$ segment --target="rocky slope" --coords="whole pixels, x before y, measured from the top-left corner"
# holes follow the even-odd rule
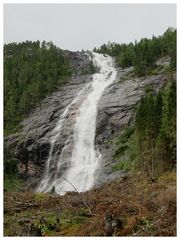
[[[122,70],[119,69],[117,79],[105,92],[99,103],[99,112],[97,120],[96,143],[99,149],[102,154],[102,159],[101,168],[99,172],[99,176],[98,183],[106,182],[107,180],[111,180],[115,178],[120,174],[123,173],[118,171],[112,173],[113,157],[115,150],[111,140],[122,133],[125,127],[129,126],[133,122],[136,106],[142,96],[144,96],[147,88],[151,88],[155,94],[166,84],[167,78],[164,74],[160,74],[152,76],[142,78],[138,78],[133,75],[129,68],[124,70],[125,75],[122,76]]]
[[[20,173],[29,176],[34,176],[38,172],[37,169],[43,168],[45,162],[48,156],[50,145],[49,137],[52,130],[55,126],[60,116],[64,110],[67,106],[83,87],[85,83],[89,82],[91,79],[90,75],[72,77],[70,81],[59,91],[54,93],[50,96],[45,99],[40,106],[35,109],[21,124],[23,129],[18,133],[5,138],[5,147],[6,151],[11,151],[14,157],[20,161]],[[63,139],[61,139],[62,143],[63,145]]]
[[[26,119],[21,123],[22,127],[21,131],[5,138],[5,152],[13,156],[15,161],[18,161],[19,173],[24,177],[36,183],[40,179],[49,153],[50,145],[50,133],[55,126],[60,116],[68,105],[83,87],[87,83],[91,81],[92,75],[79,75],[83,72],[82,69],[88,69],[90,61],[85,54],[78,53],[72,57],[72,64],[79,69],[60,90],[47,97],[42,103],[42,104],[32,111]],[[133,121],[135,107],[138,102],[145,93],[146,88],[150,86],[156,92],[164,85],[167,80],[166,76],[163,74],[158,74],[153,76],[142,78],[135,77],[131,72],[132,68],[125,69],[118,69],[117,79],[111,86],[106,89],[99,103],[98,112],[96,134],[96,145],[102,154],[102,161],[97,180],[97,185],[113,179],[123,172],[117,172],[113,173],[111,170],[113,162],[112,157],[114,149],[109,140],[115,136],[122,133],[124,128]],[[57,152],[64,146],[63,137],[59,140]],[[73,121],[73,109],[71,117]]]

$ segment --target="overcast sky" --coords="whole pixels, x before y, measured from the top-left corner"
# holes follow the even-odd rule
[[[153,33],[156,36],[160,35],[169,27],[176,27],[176,4],[83,4],[13,4],[4,4],[4,43],[14,42],[29,40],[51,41],[62,49],[76,50],[87,49],[92,50],[93,48],[109,41],[113,42],[124,43],[133,42],[143,37],[152,37]]]

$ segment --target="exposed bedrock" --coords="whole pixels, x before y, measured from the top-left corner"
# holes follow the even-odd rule
[[[65,109],[83,87],[92,80],[92,75],[76,75],[71,78],[68,83],[63,86],[60,90],[45,98],[39,106],[31,112],[27,118],[21,123],[22,127],[21,131],[15,134],[5,137],[4,148],[5,146],[5,154],[10,154],[19,164],[19,173],[26,178],[32,180],[38,180],[42,175],[46,160],[48,159],[50,147],[50,139],[51,133]],[[97,121],[95,142],[102,155],[101,165],[98,171],[97,185],[113,179],[118,175],[124,172],[112,172],[111,170],[113,162],[114,147],[111,145],[109,140],[115,136],[121,134],[125,126],[129,124],[133,119],[135,107],[140,99],[145,93],[145,89],[150,85],[155,93],[166,83],[166,77],[162,74],[144,78],[137,78],[130,74],[131,68],[125,69],[118,69],[116,81],[106,89],[98,104],[98,112]],[[71,125],[75,123],[75,116],[77,112],[78,105],[73,105],[70,110],[66,126],[59,137],[54,150],[57,152],[53,155],[58,158],[58,155],[66,143],[70,149],[69,156],[70,158],[72,143],[66,142],[66,134],[73,134]],[[77,102],[80,106],[81,101]]]
[[[123,171],[112,172],[113,159],[113,155],[115,151],[114,147],[110,140],[116,136],[121,134],[124,128],[132,123],[134,118],[135,108],[140,99],[144,95],[147,87],[151,87],[155,95],[164,85],[167,80],[166,76],[160,74],[155,76],[140,78],[134,77],[129,74],[128,76],[124,76],[122,70],[118,70],[117,78],[115,82],[109,87],[105,91],[99,103],[98,110],[97,124],[96,131],[96,144],[102,155],[101,167],[99,170],[97,184],[102,184],[100,183],[106,182],[115,178],[121,174],[123,174]],[[126,69],[125,72],[127,72],[132,69]]]

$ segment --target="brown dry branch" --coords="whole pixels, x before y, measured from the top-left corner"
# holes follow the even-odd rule
[[[63,176],[63,179],[69,183],[73,188],[78,195],[78,196],[80,200],[86,208],[87,209],[90,216],[92,216],[92,211],[90,207],[85,200],[80,194],[75,186],[69,181],[65,178]]]

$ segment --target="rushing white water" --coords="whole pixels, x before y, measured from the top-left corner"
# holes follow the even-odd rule
[[[96,172],[100,163],[101,154],[95,149],[95,145],[94,143],[96,126],[97,108],[98,102],[104,91],[116,78],[116,71],[113,66],[114,64],[113,60],[110,56],[106,56],[102,54],[93,53],[93,63],[100,69],[99,73],[93,74],[93,80],[83,88],[72,102],[67,107],[61,117],[52,133],[51,142],[51,147],[48,160],[47,161],[43,178],[36,191],[46,192],[49,191],[54,187],[57,194],[63,194],[68,191],[74,191],[72,185],[80,192],[87,191],[93,187],[96,177]],[[73,135],[68,135],[64,146],[57,161],[55,170],[51,172],[51,165],[53,157],[53,151],[57,140],[68,121],[73,117],[69,114],[75,111],[75,119],[74,124],[71,124]],[[65,163],[67,166],[63,174],[58,174]],[[71,158],[67,160],[67,155]],[[72,136],[73,138],[73,145],[72,142]]]

